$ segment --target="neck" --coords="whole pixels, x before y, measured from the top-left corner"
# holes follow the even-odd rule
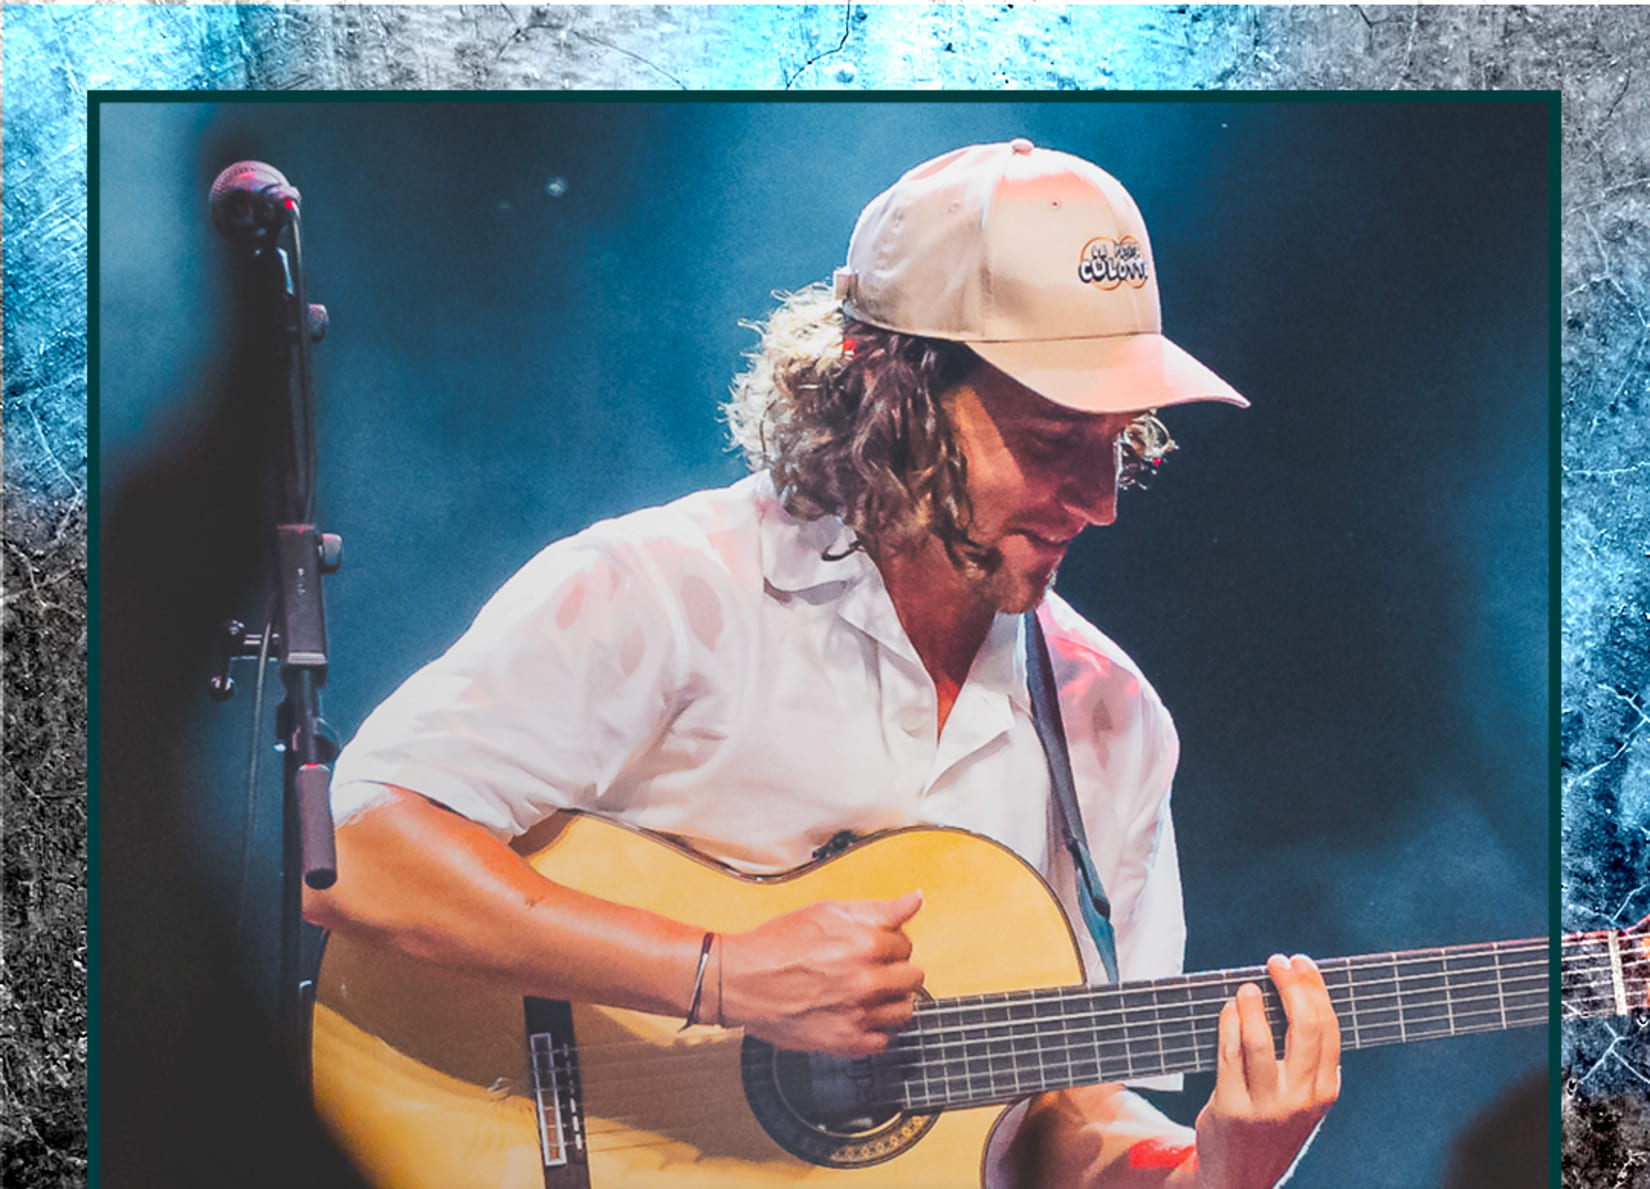
[[[938,727],[942,727],[991,625],[996,610],[953,564],[937,541],[930,539],[915,550],[899,552],[886,549],[871,552],[901,624],[935,686],[938,703]]]

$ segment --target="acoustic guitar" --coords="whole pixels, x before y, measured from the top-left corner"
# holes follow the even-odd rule
[[[744,877],[659,837],[590,816],[565,814],[551,820],[528,861],[558,883],[732,933],[822,899],[893,898],[921,886],[926,904],[906,927],[927,991],[911,1022],[883,1054],[859,1060],[783,1051],[733,1029],[702,1026],[680,1032],[680,1020],[591,1005],[538,999],[342,935],[329,938],[318,979],[312,1039],[313,1092],[318,1114],[370,1183],[383,1189],[713,1189],[833,1185],[851,1189],[952,1189],[981,1183],[983,1156],[1003,1106],[1043,1090],[1214,1068],[1219,1007],[1246,980],[1262,984],[1280,1038],[1282,1009],[1260,966],[1096,988],[1084,985],[1075,937],[1051,891],[1034,870],[997,842],[956,830],[923,828],[881,834],[785,875]],[[1549,1018],[1548,940],[1534,939],[1319,961],[1350,1049],[1542,1024]],[[1644,1003],[1650,955],[1638,937],[1599,934],[1564,940],[1565,961],[1605,988],[1600,1013]]]

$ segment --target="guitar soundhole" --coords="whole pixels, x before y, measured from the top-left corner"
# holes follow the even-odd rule
[[[938,1114],[909,1114],[900,1104],[902,1081],[899,1049],[873,1057],[853,1059],[781,1050],[748,1036],[742,1044],[742,1074],[748,1103],[765,1132],[786,1151],[809,1163],[834,1168],[864,1167],[891,1159],[923,1136],[935,1122]]]

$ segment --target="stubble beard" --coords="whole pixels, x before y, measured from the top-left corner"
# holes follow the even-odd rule
[[[1043,576],[1034,571],[1020,572],[1009,567],[1000,549],[991,547],[977,560],[964,562],[964,572],[979,589],[985,601],[998,613],[1020,615],[1037,607],[1055,586],[1059,568],[1058,562]]]

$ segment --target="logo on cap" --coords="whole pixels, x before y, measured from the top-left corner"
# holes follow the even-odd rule
[[[1077,271],[1080,280],[1085,283],[1092,283],[1107,291],[1125,283],[1134,288],[1142,288],[1149,278],[1146,256],[1138,241],[1133,236],[1125,236],[1118,241],[1104,236],[1092,239],[1083,246]]]

